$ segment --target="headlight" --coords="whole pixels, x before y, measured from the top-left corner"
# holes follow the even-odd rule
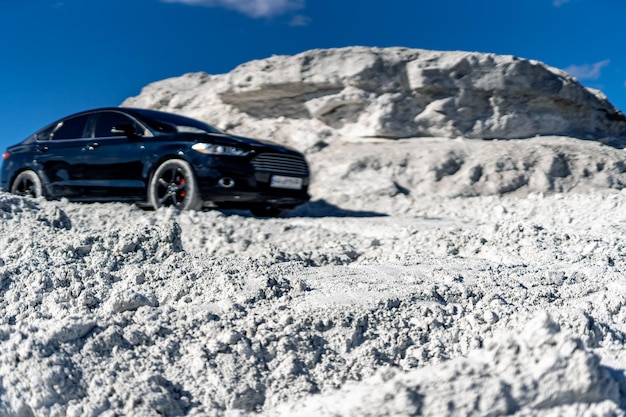
[[[192,146],[192,149],[204,154],[215,155],[243,156],[247,156],[250,152],[247,150],[236,147],[216,144],[197,143]]]

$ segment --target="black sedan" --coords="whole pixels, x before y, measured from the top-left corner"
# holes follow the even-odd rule
[[[16,145],[9,147],[3,156],[0,189],[17,194],[56,199],[65,197],[72,201],[125,201],[148,204],[153,207],[173,206],[182,210],[209,206],[223,208],[245,208],[260,216],[272,216],[308,201],[309,169],[305,159],[301,153],[276,144],[226,134],[207,124],[187,117],[152,110],[123,108],[104,108],[78,113],[53,123]]]

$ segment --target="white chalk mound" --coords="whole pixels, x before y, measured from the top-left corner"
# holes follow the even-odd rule
[[[204,120],[234,133],[282,142],[306,153],[314,175],[311,191],[313,198],[348,208],[383,206],[391,213],[413,205],[413,199],[431,195],[458,196],[499,195],[510,193],[587,191],[591,189],[622,189],[626,184],[626,166],[623,161],[622,149],[626,143],[626,118],[600,94],[585,88],[564,72],[537,62],[508,56],[463,52],[440,52],[399,48],[354,48],[313,50],[294,56],[277,56],[244,64],[225,75],[195,73],[154,83],[144,88],[139,96],[127,99],[122,105],[149,108],[179,113]]]
[[[277,56],[244,64],[225,75],[191,74],[154,83],[146,87],[139,96],[126,100],[123,105],[145,107],[184,113],[211,121],[226,129],[240,128],[244,132],[287,140],[296,124],[300,135],[321,139],[331,136],[401,138],[419,137],[524,138],[540,135],[554,135],[593,139],[626,136],[626,118],[600,92],[585,88],[565,72],[539,62],[515,57],[472,52],[445,52],[400,48],[382,48],[351,47],[342,49],[312,50],[293,56]]]

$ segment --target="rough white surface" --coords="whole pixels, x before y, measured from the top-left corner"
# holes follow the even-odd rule
[[[586,89],[565,72],[539,62],[516,57],[472,52],[446,52],[401,48],[379,48],[351,47],[339,49],[312,50],[293,56],[276,56],[243,64],[227,74],[217,75],[194,73],[157,82],[145,87],[139,96],[127,99],[123,105],[158,109],[185,114],[211,122],[222,128],[243,134],[289,143],[303,150],[336,138],[381,137],[391,138],[430,137],[500,138],[504,139],[533,137],[537,135],[555,135],[594,139],[626,136],[626,118],[599,91]]]
[[[314,176],[311,191],[315,199],[321,199],[346,209],[367,207],[371,210],[382,209],[395,212],[410,210],[416,199],[439,195],[448,197],[511,194],[524,195],[530,192],[583,192],[606,189],[623,189],[626,185],[626,164],[624,160],[624,150],[596,142],[562,137],[539,137],[525,140],[497,140],[487,141],[460,139],[429,138],[398,140],[345,141],[325,147],[319,151],[307,155]]]
[[[349,212],[316,201],[282,219],[256,219],[244,213],[147,211],[123,204],[79,204],[27,200],[0,193],[0,415],[256,415],[398,416],[421,415],[623,415],[626,302],[625,253],[626,194],[619,192],[530,196],[416,199],[409,211],[391,216],[368,215],[365,210]]]
[[[490,55],[354,48],[272,58],[247,64],[224,76],[192,74],[154,84],[125,104],[174,111],[228,125],[241,133],[273,138],[306,151],[314,173],[311,202],[278,219],[257,219],[244,212],[145,210],[125,204],[78,204],[24,199],[0,193],[0,416],[370,416],[626,416],[626,274],[626,170],[619,138],[609,137],[624,130],[619,114],[599,95],[584,89],[567,75],[534,62]],[[549,133],[590,135],[604,142],[553,136],[491,141],[441,138],[459,135],[510,138]],[[482,93],[494,98],[476,107]],[[440,137],[398,138],[429,133]],[[387,139],[362,137],[383,134]]]

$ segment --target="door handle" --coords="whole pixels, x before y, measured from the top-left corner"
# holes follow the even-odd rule
[[[95,142],[93,143],[91,143],[87,145],[87,149],[90,150],[94,150],[100,146],[99,143]]]
[[[38,152],[44,153],[48,151],[50,149],[46,146],[40,146],[37,148]]]

